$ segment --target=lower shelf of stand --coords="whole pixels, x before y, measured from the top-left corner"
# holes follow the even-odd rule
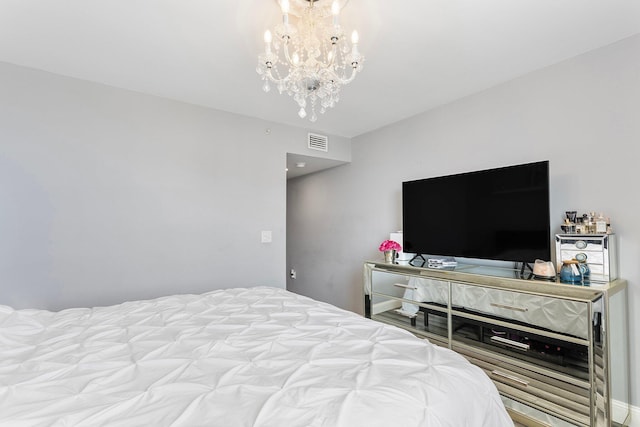
[[[515,363],[507,357],[503,358],[467,345],[454,342],[451,348],[466,357],[469,361],[481,368],[494,382],[499,391],[503,396],[514,399],[537,410],[542,411],[574,425],[590,425],[590,389],[588,381],[580,381],[574,377],[563,375],[553,371],[542,369],[538,366],[525,363]]]

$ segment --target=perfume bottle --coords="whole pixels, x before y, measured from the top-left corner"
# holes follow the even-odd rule
[[[587,219],[586,222],[587,234],[592,234],[596,233],[596,222],[595,224],[596,217],[595,212],[590,212],[587,214],[585,214]]]
[[[586,212],[584,215],[583,213],[582,219],[584,234],[588,234],[590,233],[589,216]]]
[[[604,216],[601,212],[595,220],[595,232],[598,233],[603,233],[601,234],[607,233],[607,220]]]

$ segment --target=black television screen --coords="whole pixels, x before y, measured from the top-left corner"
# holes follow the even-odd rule
[[[520,262],[532,262],[536,259],[550,260],[549,161],[538,162],[439,177],[403,182],[402,192],[403,208],[403,251],[428,256],[447,256]]]

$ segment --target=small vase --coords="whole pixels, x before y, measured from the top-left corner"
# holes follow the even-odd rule
[[[387,263],[394,264],[395,262],[397,251],[395,250],[387,250],[382,253],[384,253],[384,257],[385,263]]]

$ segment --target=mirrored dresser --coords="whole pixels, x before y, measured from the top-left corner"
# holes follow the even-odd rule
[[[537,280],[524,277],[520,271],[504,268],[461,264],[449,269],[425,268],[379,262],[366,262],[364,266],[364,286],[366,315],[372,319],[403,328],[435,344],[451,348],[485,371],[495,383],[512,418],[522,424],[533,426],[613,426],[628,425],[630,415],[627,304],[627,282],[619,279],[604,283],[563,284],[558,281]]]

